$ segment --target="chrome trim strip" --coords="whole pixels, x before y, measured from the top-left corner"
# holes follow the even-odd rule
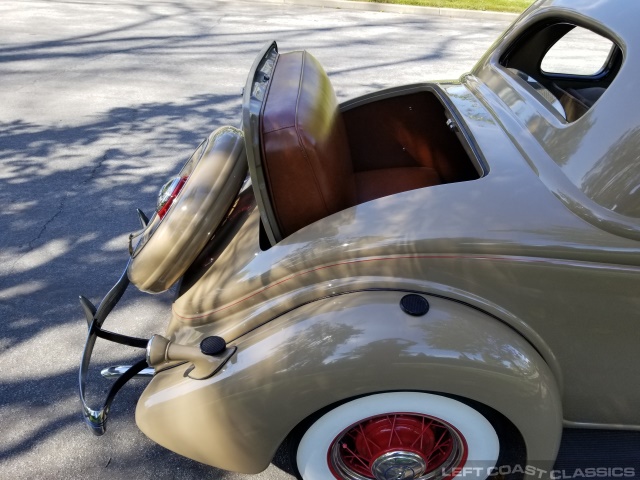
[[[607,424],[599,423],[583,422],[579,422],[567,420],[563,420],[563,428],[588,429],[611,430],[621,430],[636,431],[640,431],[640,425],[624,424]]]
[[[131,365],[122,365],[120,366],[113,366],[106,368],[101,371],[101,375],[105,378],[112,379],[118,378],[127,372],[131,367]],[[145,368],[138,373],[134,375],[134,378],[144,378],[153,377],[155,374],[155,370],[152,368]]]

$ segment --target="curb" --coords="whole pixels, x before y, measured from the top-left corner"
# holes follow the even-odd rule
[[[264,3],[286,4],[352,10],[382,12],[419,15],[439,16],[453,18],[464,18],[484,20],[493,20],[512,21],[519,16],[515,13],[444,8],[379,3],[375,3],[359,1],[337,0],[259,0]]]

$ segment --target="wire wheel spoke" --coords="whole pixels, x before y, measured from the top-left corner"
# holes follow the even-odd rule
[[[402,475],[413,475],[404,478],[442,480],[446,477],[438,473],[438,469],[444,470],[462,466],[466,458],[465,447],[466,443],[455,428],[442,420],[422,414],[397,412],[370,417],[350,426],[334,439],[328,453],[328,457],[333,474],[340,480],[372,480],[384,477],[388,472],[397,470]]]

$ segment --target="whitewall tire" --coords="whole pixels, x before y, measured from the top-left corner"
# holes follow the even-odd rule
[[[297,450],[296,461],[298,471],[304,480],[423,479],[444,479],[460,477],[467,479],[485,479],[497,462],[500,451],[499,439],[491,423],[478,411],[459,401],[439,395],[413,392],[399,392],[377,394],[359,398],[339,406],[320,417],[303,435]]]

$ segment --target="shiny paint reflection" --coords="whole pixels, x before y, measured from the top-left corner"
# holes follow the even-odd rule
[[[551,371],[532,346],[506,325],[470,307],[436,297],[428,297],[432,309],[424,317],[412,317],[402,312],[398,303],[405,293],[377,291],[347,294],[311,303],[286,314],[236,340],[237,353],[219,374],[199,382],[183,378],[181,367],[158,374],[141,397],[136,414],[139,427],[154,440],[183,455],[224,468],[249,472],[262,470],[270,460],[275,448],[291,429],[310,414],[337,401],[379,391],[410,390],[447,393],[477,400],[500,411],[512,420],[529,441],[528,448],[534,458],[552,458],[559,444],[561,425],[560,394]],[[217,443],[219,434],[232,426],[234,434],[225,439],[224,448],[202,452],[199,445]]]

